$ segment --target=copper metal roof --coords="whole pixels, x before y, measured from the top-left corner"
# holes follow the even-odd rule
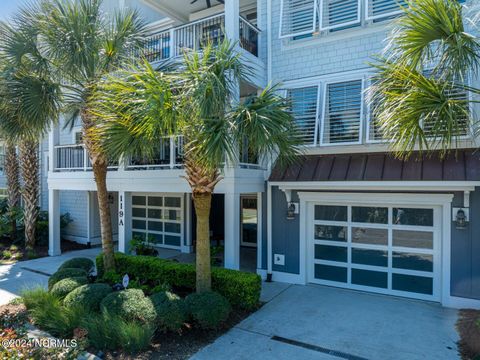
[[[400,160],[387,153],[313,155],[303,156],[298,162],[285,168],[275,167],[268,181],[364,181],[480,181],[480,152],[473,149],[462,149],[442,159],[437,152],[421,156],[414,154],[407,160]]]

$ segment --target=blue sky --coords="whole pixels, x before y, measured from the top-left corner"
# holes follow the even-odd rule
[[[21,4],[25,2],[25,0],[0,0],[0,20],[8,20],[8,19],[15,11]]]

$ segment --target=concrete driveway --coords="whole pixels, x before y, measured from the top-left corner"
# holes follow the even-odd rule
[[[457,317],[457,310],[443,308],[438,304],[313,285],[303,286],[292,285],[279,294],[255,313],[219,339],[196,354],[192,359],[323,359],[380,360],[397,359],[406,360],[425,359],[446,360],[459,359],[456,344],[458,337],[454,327]]]

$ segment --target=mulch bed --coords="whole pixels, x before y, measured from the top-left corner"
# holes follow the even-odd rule
[[[459,349],[463,360],[480,360],[480,310],[475,310],[467,309],[459,311],[459,318],[456,325],[460,336]]]
[[[113,352],[105,354],[105,359],[111,360],[116,359],[126,360],[135,359],[145,360],[148,359],[158,359],[181,360],[188,359],[208,344],[212,343],[219,337],[225,333],[251,314],[251,312],[234,310],[225,324],[220,329],[207,331],[198,328],[184,329],[180,334],[172,333],[160,333],[156,335],[152,342],[152,350],[134,356],[126,355],[121,353]]]
[[[40,245],[36,246],[33,253],[27,253],[23,247],[22,248],[23,244],[14,244],[8,239],[0,239],[0,265],[6,265],[15,263],[21,261],[29,260],[48,256],[48,245]],[[61,240],[61,248],[62,252],[72,251],[86,249],[87,247],[86,245],[78,244],[78,243],[66,240]]]

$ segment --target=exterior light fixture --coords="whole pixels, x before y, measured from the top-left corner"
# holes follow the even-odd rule
[[[295,219],[295,212],[296,208],[295,203],[290,202],[287,211],[287,220],[291,220]]]
[[[108,203],[110,204],[114,204],[114,198],[113,194],[109,193],[108,196]]]
[[[467,225],[467,216],[464,210],[464,209],[458,209],[457,211],[455,221],[456,225],[456,229],[465,229]]]

